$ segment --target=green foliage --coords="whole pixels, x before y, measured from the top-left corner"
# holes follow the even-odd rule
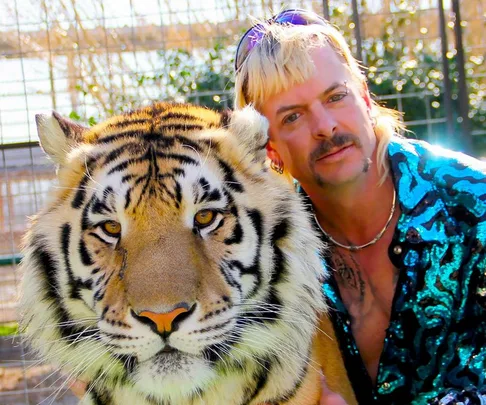
[[[14,322],[10,323],[0,324],[0,336],[9,336],[18,334],[18,324]]]
[[[227,48],[217,42],[213,47],[200,53],[195,52],[191,54],[183,50],[160,52],[160,57],[167,66],[165,77],[169,79],[166,85],[166,90],[169,94],[164,99],[181,99],[184,101],[199,104],[218,110],[231,107],[232,103],[231,95],[234,83],[233,62],[234,47]],[[159,79],[163,79],[159,73]]]
[[[386,36],[381,40],[376,40],[368,42],[366,51],[368,70],[367,75],[371,92],[378,96],[395,96],[387,98],[385,105],[389,107],[403,111],[405,121],[418,121],[440,119],[446,118],[445,103],[445,79],[443,73],[443,66],[440,53],[430,48],[425,50],[422,41],[417,40],[414,48],[408,48]],[[486,114],[482,97],[486,84],[477,83],[474,78],[480,71],[480,65],[468,61],[465,68],[468,73],[467,82],[470,97],[469,116],[473,131],[483,129]],[[461,148],[460,138],[458,136],[461,132],[461,123],[458,119],[460,109],[458,98],[458,76],[456,56],[451,52],[448,57],[451,81],[453,127],[456,143],[450,146]],[[431,141],[441,141],[447,130],[446,123],[420,123],[408,126],[419,138]],[[480,137],[475,137],[474,142],[480,141]],[[481,147],[479,142],[476,146]]]
[[[234,84],[233,61],[234,47],[226,47],[217,42],[212,48],[201,51],[195,51],[191,53],[183,49],[172,49],[158,52],[157,70],[149,73],[132,73],[128,81],[132,85],[127,87],[124,91],[115,91],[109,94],[109,103],[115,107],[100,112],[98,116],[83,116],[75,111],[71,112],[70,119],[87,122],[92,126],[105,116],[120,113],[134,109],[155,100],[161,100],[181,102],[189,102],[206,106],[218,110],[232,107],[232,93]],[[89,97],[95,86],[89,85],[84,89],[78,86],[77,91],[84,97]]]
[[[71,118],[73,120],[79,121],[81,118],[79,114],[77,112],[73,111],[69,114],[69,118]]]
[[[231,108],[233,101],[231,96],[234,85],[234,55],[235,49],[230,49],[224,48],[221,44],[217,44],[208,52],[208,59],[202,71],[198,72],[198,76],[194,81],[197,93],[202,94],[201,96],[191,95],[188,96],[188,101],[204,105],[219,110],[226,108]]]

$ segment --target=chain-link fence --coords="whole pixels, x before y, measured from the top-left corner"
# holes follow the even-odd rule
[[[420,138],[465,150],[477,156],[486,155],[485,105],[484,96],[486,89],[485,48],[486,0],[450,1],[434,0],[328,0],[318,1],[184,0],[176,2],[168,0],[0,0],[0,148],[1,152],[0,269],[0,332],[4,335],[15,328],[16,316],[15,303],[20,240],[26,226],[26,218],[41,207],[54,177],[54,167],[44,156],[37,143],[34,114],[53,109],[66,116],[92,124],[112,114],[162,99],[190,101],[216,108],[231,107],[233,79],[233,56],[237,39],[250,24],[249,16],[266,17],[284,7],[299,7],[312,9],[330,20],[345,34],[355,54],[365,64],[371,91],[384,103],[403,112],[408,127]],[[16,337],[0,337],[0,404],[75,403],[62,386],[63,381],[46,366],[36,364]]]

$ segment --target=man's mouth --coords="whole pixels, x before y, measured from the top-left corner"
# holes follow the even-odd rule
[[[349,144],[341,147],[332,149],[328,152],[319,157],[317,160],[321,160],[330,159],[330,158],[339,156],[339,155],[353,146],[353,144]]]

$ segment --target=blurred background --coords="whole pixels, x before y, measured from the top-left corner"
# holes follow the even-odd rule
[[[26,227],[26,218],[41,208],[54,176],[54,168],[39,148],[34,119],[35,114],[52,110],[91,125],[113,114],[164,99],[193,102],[219,109],[232,107],[233,58],[238,38],[250,25],[249,17],[268,17],[286,6],[312,9],[327,18],[343,32],[356,56],[365,66],[371,92],[384,104],[402,111],[411,136],[466,152],[480,158],[486,157],[486,68],[484,63],[486,42],[486,0],[322,0],[318,1],[222,0],[0,0],[0,341],[0,405],[77,403],[63,385],[64,380],[46,365],[37,364],[15,334],[17,317],[15,306],[20,239]]]

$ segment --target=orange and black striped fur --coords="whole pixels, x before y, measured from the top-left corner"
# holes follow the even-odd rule
[[[317,253],[321,247],[301,201],[285,181],[272,174],[265,164],[266,121],[250,108],[226,116],[192,105],[161,103],[110,119],[89,129],[54,114],[36,116],[41,145],[58,166],[57,181],[46,207],[34,218],[25,239],[21,309],[26,337],[47,361],[57,364],[66,375],[90,382],[82,404],[173,405],[195,404],[226,405],[270,403],[275,404],[317,404],[319,395],[318,363],[323,364],[331,388],[352,396],[335,342],[317,331],[318,314],[325,312],[319,278],[324,273]],[[322,325],[332,335],[332,329],[324,318]]]

